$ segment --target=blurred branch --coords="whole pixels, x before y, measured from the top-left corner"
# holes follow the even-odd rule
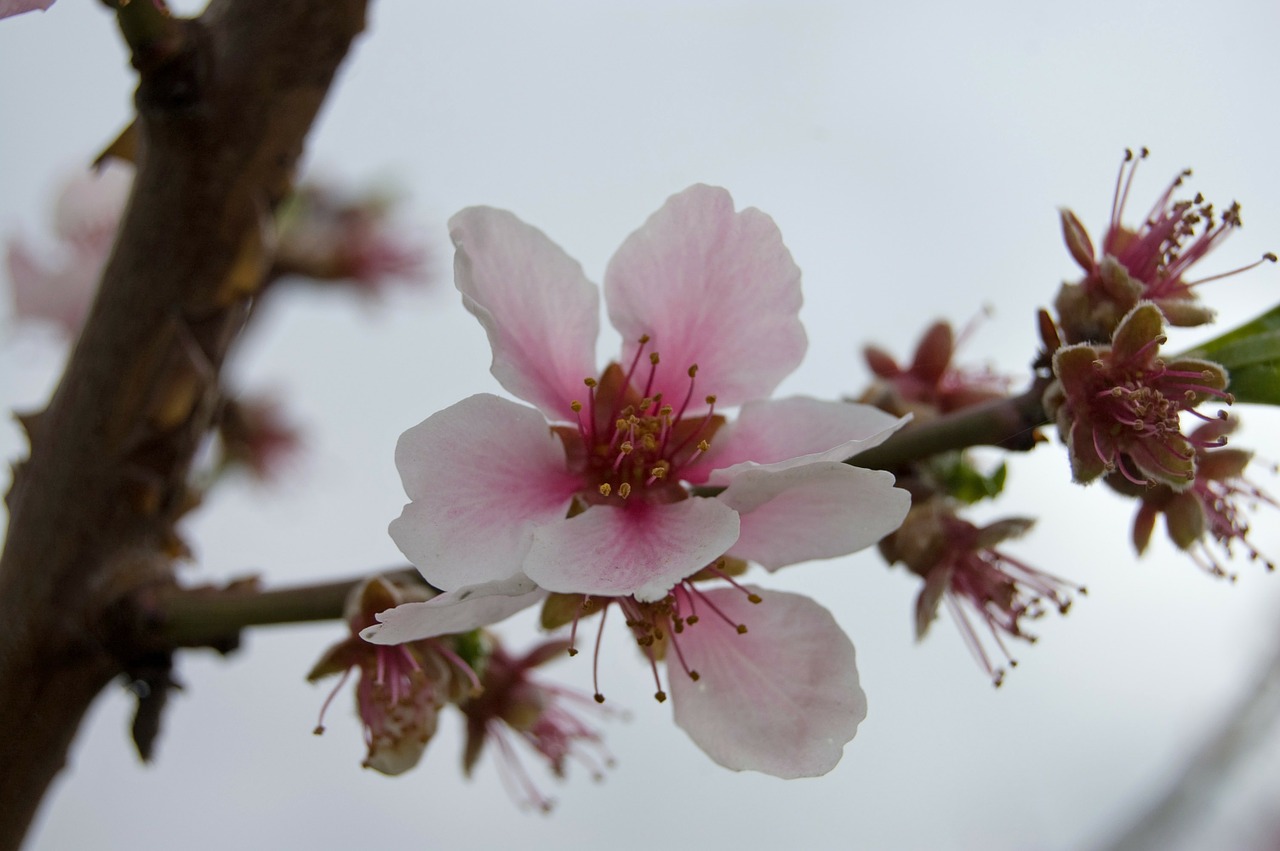
[[[366,0],[214,0],[201,18],[190,21],[155,17],[141,9],[151,0],[136,0],[118,11],[140,75],[136,96],[138,175],[99,293],[58,387],[45,411],[23,419],[31,445],[29,458],[17,465],[7,498],[11,523],[0,565],[0,815],[0,849],[17,849],[93,698],[117,673],[135,668],[144,654],[120,607],[138,590],[171,581],[173,558],[183,551],[173,524],[190,506],[186,483],[191,458],[209,428],[218,396],[219,368],[247,317],[249,306],[270,261],[271,212],[287,192],[307,133],[352,40],[363,27]]]
[[[1207,809],[1226,779],[1242,760],[1251,754],[1280,721],[1280,644],[1262,666],[1250,688],[1229,711],[1218,728],[1202,744],[1181,774],[1167,789],[1103,848],[1107,851],[1140,851],[1166,848],[1177,838],[1179,831]]]
[[[167,588],[142,597],[139,602],[151,639],[164,649],[184,647],[209,647],[225,652],[234,649],[244,628],[339,619],[343,618],[345,605],[350,592],[369,578],[364,576],[345,580],[262,591],[255,579],[235,581],[222,588]],[[396,583],[425,584],[417,570],[412,568],[400,568],[379,573]]]

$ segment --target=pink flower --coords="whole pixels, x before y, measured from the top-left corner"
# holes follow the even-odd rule
[[[215,423],[222,455],[218,472],[238,467],[244,469],[255,479],[264,482],[276,479],[287,465],[301,451],[302,441],[299,429],[288,417],[277,399],[265,395],[225,400]]]
[[[1239,204],[1235,203],[1220,213],[1198,193],[1193,199],[1175,200],[1174,195],[1192,170],[1183,170],[1159,197],[1143,221],[1133,228],[1121,223],[1138,162],[1149,155],[1144,147],[1137,157],[1128,149],[1116,182],[1111,217],[1103,237],[1100,256],[1096,255],[1094,245],[1083,225],[1070,210],[1061,210],[1063,232],[1069,251],[1087,276],[1078,283],[1063,284],[1055,303],[1068,342],[1106,341],[1123,316],[1143,299],[1156,304],[1172,326],[1193,327],[1212,321],[1213,311],[1203,305],[1194,292],[1198,285],[1253,268],[1265,261],[1276,262],[1276,255],[1268,253],[1259,261],[1236,270],[1191,281],[1186,278],[1191,268],[1241,224]]]
[[[910,367],[904,368],[889,354],[875,345],[864,348],[864,357],[869,367],[879,380],[859,400],[891,413],[929,417],[952,412],[1001,397],[1007,393],[1010,381],[987,370],[968,369],[955,365],[954,358],[958,345],[951,324],[945,321],[937,321],[928,328],[915,349]]]
[[[1055,381],[1044,392],[1045,411],[1056,420],[1062,440],[1067,445],[1074,480],[1085,484],[1106,473],[1118,472],[1133,484],[1161,483],[1181,492],[1189,487],[1196,477],[1196,444],[1181,433],[1180,415],[1185,412],[1210,420],[1194,408],[1209,398],[1231,402],[1231,395],[1225,392],[1228,377],[1222,367],[1205,359],[1183,358],[1167,361],[1157,355],[1166,338],[1163,333],[1165,318],[1153,303],[1141,302],[1121,319],[1110,346],[1082,343],[1057,349],[1052,360]]]
[[[11,239],[7,247],[7,261],[15,313],[19,319],[50,321],[70,338],[77,335],[95,295],[100,277],[114,241],[117,228],[132,184],[133,168],[109,159],[99,171],[80,174],[66,184],[56,201],[54,223],[61,255],[55,263],[46,266],[22,240]]]
[[[323,716],[333,698],[341,690],[353,670],[360,672],[356,692],[357,710],[363,724],[368,753],[362,765],[384,774],[398,775],[416,766],[437,727],[439,710],[448,703],[463,699],[480,684],[470,666],[455,653],[446,639],[432,639],[391,646],[371,645],[358,637],[360,631],[374,622],[375,612],[421,596],[398,587],[382,577],[374,577],[356,587],[348,596],[345,617],[352,636],[329,648],[307,676],[310,682],[341,672],[341,678],[325,702],[315,734],[324,733]]]
[[[481,393],[436,414],[401,436],[396,461],[411,502],[391,527],[392,538],[431,583],[448,591],[444,598],[383,614],[365,637],[388,644],[436,632],[451,603],[498,593],[493,608],[513,611],[537,601],[544,590],[612,601],[652,627],[687,616],[698,604],[727,613],[696,632],[708,656],[700,679],[672,676],[677,719],[704,749],[726,764],[790,776],[829,770],[856,726],[801,726],[812,738],[800,752],[782,729],[753,743],[718,729],[749,721],[741,701],[748,690],[763,718],[790,717],[786,693],[854,710],[861,705],[850,644],[823,608],[803,598],[771,593],[760,607],[744,607],[746,595],[732,588],[697,591],[689,579],[724,555],[758,562],[771,570],[805,560],[845,555],[877,541],[900,523],[910,502],[888,474],[840,463],[886,438],[901,422],[871,407],[803,398],[764,399],[802,359],[807,343],[800,321],[799,273],[772,220],[753,208],[736,212],[726,191],[699,184],[671,198],[613,257],[604,276],[610,318],[625,340],[621,361],[596,374],[594,360],[599,295],[576,264],[542,234],[503,210],[468,208],[451,221],[458,289],[489,335],[494,354],[492,371],[505,388],[540,410]],[[821,644],[849,665],[834,673],[795,657],[795,646]],[[752,638],[734,639],[740,608],[751,608]],[[740,418],[728,425],[716,409],[740,405]]]
[[[1134,521],[1133,540],[1138,553],[1142,554],[1148,546],[1157,516],[1163,513],[1168,537],[1180,549],[1187,552],[1206,572],[1219,577],[1231,576],[1210,547],[1215,544],[1229,561],[1238,545],[1251,561],[1261,561],[1268,570],[1274,570],[1274,564],[1257,550],[1248,538],[1251,529],[1246,509],[1264,504],[1280,508],[1274,498],[1243,476],[1254,455],[1249,451],[1226,447],[1226,438],[1239,423],[1234,417],[1208,421],[1195,430],[1189,438],[1196,449],[1196,476],[1190,487],[1179,492],[1164,485],[1139,489],[1122,479],[1110,475],[1106,481],[1120,491],[1139,498],[1139,508]]]
[[[1024,629],[1023,621],[1041,618],[1050,607],[1065,615],[1070,607],[1070,585],[1064,580],[1039,570],[995,548],[998,544],[1026,533],[1035,522],[1027,518],[1008,518],[979,527],[957,516],[949,500],[938,498],[914,505],[900,529],[879,545],[889,563],[900,562],[925,580],[916,602],[915,623],[917,641],[925,637],[942,603],[946,603],[967,647],[997,687],[1002,683],[1007,670],[984,645],[984,631],[1011,668],[1018,664],[1005,645],[1005,637],[1034,643],[1036,638]],[[980,626],[976,628],[971,617],[976,617]],[[1073,590],[1086,593],[1082,586]]]
[[[392,221],[393,203],[388,199],[372,194],[354,196],[322,183],[312,183],[300,187],[282,208],[278,217],[279,239],[273,272],[276,276],[299,275],[317,282],[332,282],[350,285],[363,294],[375,296],[383,292],[390,281],[427,281],[425,266],[427,253],[422,245],[414,243],[396,229]]]
[[[498,750],[508,785],[521,801],[544,811],[551,810],[552,801],[540,792],[521,764],[510,739],[514,733],[546,760],[555,776],[564,778],[568,761],[574,760],[585,766],[596,780],[603,779],[603,768],[614,762],[604,747],[601,734],[570,708],[575,703],[584,709],[600,711],[588,696],[537,680],[530,675],[532,669],[564,654],[568,644],[563,641],[546,641],[521,657],[513,657],[496,641],[487,656],[481,678],[482,692],[458,705],[466,719],[467,731],[463,762],[464,773],[469,776],[488,742],[492,741]]]

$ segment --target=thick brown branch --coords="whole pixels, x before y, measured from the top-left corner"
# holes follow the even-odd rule
[[[102,686],[133,663],[132,633],[120,631],[119,606],[136,588],[166,581],[179,546],[172,525],[189,504],[185,483],[191,458],[208,427],[217,398],[217,374],[268,264],[270,212],[287,191],[307,133],[351,40],[363,27],[365,0],[215,0],[201,20],[175,23],[176,41],[141,63],[137,97],[138,171],[132,195],[94,307],[48,409],[30,421],[31,457],[17,468],[9,495],[10,527],[0,566],[0,802],[0,849],[17,848],[47,787],[63,763],[83,713]]]

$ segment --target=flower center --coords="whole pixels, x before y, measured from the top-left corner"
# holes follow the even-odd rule
[[[686,367],[682,398],[673,401],[665,398],[661,386],[679,386],[680,382],[660,382],[659,373],[664,366],[657,351],[646,352],[649,336],[640,337],[637,353],[625,374],[617,363],[610,364],[599,379],[583,379],[588,391],[587,402],[574,401],[571,406],[578,423],[577,430],[560,429],[572,466],[584,475],[588,485],[580,495],[586,504],[616,504],[629,500],[663,503],[677,501],[688,496],[679,483],[681,469],[710,449],[710,439],[724,420],[715,413],[715,395],[704,395],[700,401],[708,407],[694,406],[697,364]],[[640,368],[647,361],[647,376]]]

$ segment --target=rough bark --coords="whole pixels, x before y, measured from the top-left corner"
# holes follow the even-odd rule
[[[172,562],[183,551],[173,525],[190,504],[185,482],[193,454],[206,433],[218,401],[218,370],[242,326],[270,258],[272,209],[287,192],[307,133],[354,36],[363,28],[365,0],[215,0],[200,19],[132,29],[122,20],[141,77],[136,97],[137,178],[99,294],[58,388],[44,412],[23,419],[32,443],[29,458],[17,466],[8,497],[10,523],[0,574],[0,849],[18,848],[48,787],[64,763],[82,717],[97,693],[116,675],[134,669],[155,651],[138,631],[131,601],[140,590],[172,582]]]

